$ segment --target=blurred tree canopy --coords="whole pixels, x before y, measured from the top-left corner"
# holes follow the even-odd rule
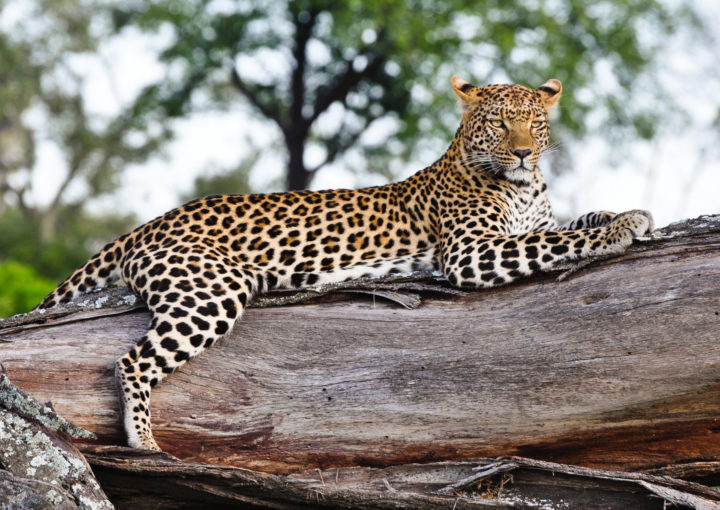
[[[360,156],[364,170],[389,176],[393,162],[405,161],[430,145],[437,158],[458,123],[457,115],[448,106],[449,78],[454,72],[479,84],[504,80],[537,86],[554,76],[566,84],[560,125],[567,135],[582,136],[588,111],[602,111],[618,141],[630,135],[649,138],[661,113],[651,100],[630,108],[634,86],[652,62],[666,35],[686,17],[655,0],[612,0],[589,2],[577,0],[504,2],[497,0],[470,3],[457,0],[352,0],[341,2],[326,0],[137,0],[119,2],[113,6],[114,27],[118,32],[130,26],[149,32],[163,30],[173,35],[159,58],[168,68],[167,78],[146,88],[135,103],[135,115],[169,119],[207,108],[226,108],[231,102],[243,101],[252,106],[255,113],[274,127],[287,152],[287,189],[307,188],[319,169],[351,152]],[[659,83],[643,82],[644,97],[663,94]],[[386,135],[375,139],[363,135],[382,122]],[[307,157],[312,147],[315,158]]]
[[[124,114],[107,117],[87,113],[83,77],[77,64],[83,57],[96,51],[101,40],[109,32],[97,30],[98,5],[79,0],[5,0],[0,5],[0,102],[0,269],[12,259],[27,262],[41,274],[52,279],[61,279],[87,258],[88,252],[101,242],[128,228],[134,221],[132,217],[90,216],[86,208],[88,201],[115,191],[119,183],[119,175],[129,163],[142,161],[156,150],[165,133],[138,139],[131,126],[132,118]],[[40,174],[38,162],[44,151],[60,154],[61,167]],[[31,271],[23,274],[24,282],[33,279]],[[9,274],[21,274],[14,270]]]

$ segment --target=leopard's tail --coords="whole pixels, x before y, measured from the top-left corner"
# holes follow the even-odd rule
[[[125,251],[124,247],[127,235],[108,244],[92,257],[84,264],[74,271],[71,275],[58,285],[56,289],[46,296],[33,310],[48,309],[71,301],[76,297],[97,289],[101,289],[113,284],[121,278],[121,261]]]

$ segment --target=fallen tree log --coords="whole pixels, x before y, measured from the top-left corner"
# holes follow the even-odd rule
[[[661,235],[632,247],[625,256],[594,263],[559,283],[553,274],[485,292],[454,293],[435,279],[419,282],[395,281],[376,292],[374,282],[355,290],[370,295],[342,294],[293,306],[252,309],[224,340],[191,362],[154,390],[152,405],[155,437],[166,451],[182,459],[280,473],[337,466],[373,466],[516,455],[599,468],[629,470],[720,458],[720,217],[703,217],[664,229]],[[0,335],[0,358],[14,382],[40,400],[52,402],[57,413],[98,435],[98,444],[124,444],[113,378],[113,362],[144,334],[149,314],[125,295],[114,291],[89,296],[84,307],[4,321]],[[379,298],[401,301],[402,308]]]

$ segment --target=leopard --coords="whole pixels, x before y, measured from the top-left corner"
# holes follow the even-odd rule
[[[538,160],[550,147],[549,117],[562,95],[562,82],[553,78],[537,88],[516,84],[473,85],[454,74],[450,80],[463,116],[449,148],[436,162],[401,181],[369,188],[246,194],[213,195],[191,201],[108,243],[46,296],[35,309],[45,310],[64,304],[86,293],[112,285],[126,285],[148,308],[152,316],[146,333],[115,364],[121,416],[129,447],[160,451],[152,433],[150,405],[151,389],[187,362],[220,340],[238,321],[251,300],[271,290],[300,288],[355,279],[418,271],[438,271],[451,286],[467,289],[488,289],[554,269],[559,264],[595,257],[621,255],[635,239],[654,230],[652,214],[640,209],[617,214],[607,211],[592,212],[561,225],[555,220]]]

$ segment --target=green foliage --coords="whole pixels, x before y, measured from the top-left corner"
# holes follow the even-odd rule
[[[27,265],[12,261],[0,262],[0,300],[0,317],[7,317],[28,311],[38,304],[46,295],[54,289],[55,285],[53,281],[38,275],[33,268]]]
[[[0,260],[13,260],[22,261],[35,269],[42,276],[58,282],[64,279],[76,268],[87,261],[88,257],[120,233],[128,231],[137,221],[131,216],[89,217],[70,210],[64,210],[59,219],[59,227],[62,234],[48,241],[40,241],[40,222],[36,219],[24,217],[18,210],[10,210],[0,216]],[[0,294],[4,293],[4,289],[0,288]]]

